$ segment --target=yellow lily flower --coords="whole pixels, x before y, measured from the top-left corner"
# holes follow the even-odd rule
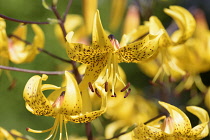
[[[197,24],[195,31],[192,37],[189,39],[183,44],[175,47],[171,47],[168,52],[175,57],[176,61],[176,65],[183,69],[183,70],[187,72],[188,76],[183,80],[179,84],[176,89],[177,93],[179,93],[184,89],[190,89],[194,83],[200,91],[204,93],[207,91],[207,87],[203,84],[201,79],[199,75],[200,73],[207,72],[210,70],[210,58],[209,60],[210,52],[210,46],[209,42],[210,38],[210,32],[204,15],[201,10],[195,10],[198,12],[195,12],[195,17]]]
[[[112,84],[112,94],[114,97],[115,85],[118,80],[122,82],[124,86],[126,86],[120,77],[118,69],[118,63],[125,62],[129,63],[132,62],[137,62],[146,60],[150,58],[155,53],[158,48],[158,41],[162,34],[161,30],[155,34],[151,35],[151,33],[144,38],[134,43],[129,44],[126,46],[121,47],[116,39],[115,40],[112,34],[108,37],[103,28],[100,20],[99,11],[97,11],[95,15],[94,22],[92,40],[92,45],[90,46],[78,43],[72,43],[71,39],[73,35],[73,32],[70,32],[66,37],[68,46],[66,48],[69,58],[75,61],[86,64],[88,65],[85,73],[83,81],[80,83],[81,87],[87,87],[88,83],[94,83],[104,68],[106,69],[104,78],[107,83],[111,77]],[[112,71],[114,76],[110,77]]]
[[[175,50],[177,45],[182,44],[192,36],[195,30],[196,26],[196,24],[195,20],[191,14],[185,9],[179,6],[170,6],[170,9],[164,9],[164,12],[173,18],[177,24],[179,28],[179,29],[172,34],[170,38],[169,34],[166,31],[162,24],[157,17],[154,16],[150,17],[150,18],[149,22],[145,23],[150,27],[150,33],[155,32],[158,30],[163,29],[164,33],[160,39],[159,43],[160,49],[160,51],[156,59],[152,60],[156,62],[151,62],[152,66],[151,65],[151,69],[156,69],[156,74],[149,74],[154,76],[153,81],[154,82],[161,76],[162,78],[166,74],[167,76],[171,76],[175,79],[177,79],[182,78],[180,77],[186,74],[186,72],[183,68],[178,66],[176,62],[177,61],[179,61],[171,54],[169,49],[174,48]],[[142,69],[144,69],[144,65],[148,64],[143,63],[145,64],[139,64]],[[147,71],[148,66],[146,66],[146,69],[142,71]]]
[[[34,24],[31,24],[32,28],[35,34],[34,39],[33,37],[33,42],[34,43],[25,45],[25,42],[21,41],[21,40],[14,37],[9,38],[9,48],[8,46],[10,59],[13,63],[19,64],[22,63],[29,62],[33,61],[36,55],[39,53],[38,48],[43,48],[44,44],[44,34],[40,27],[38,25]],[[16,28],[16,29],[12,34],[24,40],[26,39],[27,26],[21,25],[20,26]]]
[[[81,97],[79,88],[75,79],[72,74],[68,73],[70,72],[65,72],[66,81],[66,85],[63,87],[58,87],[53,85],[47,84],[43,84],[42,86],[42,81],[44,81],[48,79],[47,75],[42,75],[42,77],[36,75],[29,79],[29,80],[26,85],[23,93],[23,97],[26,102],[26,106],[27,110],[36,115],[50,116],[55,118],[55,122],[53,126],[50,128],[46,130],[34,130],[29,128],[27,129],[29,132],[38,133],[42,133],[46,132],[51,131],[49,135],[46,139],[47,139],[51,138],[54,134],[53,140],[55,137],[57,132],[59,127],[60,127],[60,135],[59,139],[61,140],[62,138],[62,133],[63,123],[66,133],[66,138],[68,138],[68,136],[66,128],[66,123],[69,121],[76,123],[86,123],[91,121],[95,119],[105,112],[106,108],[106,97],[102,92],[101,94],[102,104],[100,110],[90,112],[86,112],[84,115],[82,112],[82,99]],[[46,91],[44,90],[55,90],[47,97],[46,98],[42,91]]]
[[[164,117],[164,120],[162,124],[158,123],[163,117],[154,122],[156,122],[157,123],[150,123],[146,125],[141,123],[138,127],[134,129],[134,138],[136,139],[145,140],[149,139],[154,140],[160,140],[158,139],[165,140],[175,140],[179,139],[190,140],[201,139],[207,136],[209,132],[208,128],[209,116],[206,110],[203,109],[199,107],[193,106],[188,106],[186,109],[193,114],[199,118],[201,122],[202,123],[192,128],[191,124],[189,119],[184,112],[183,112],[178,108],[174,106],[164,102],[160,102],[158,103],[162,106],[169,112],[170,116],[166,118]]]

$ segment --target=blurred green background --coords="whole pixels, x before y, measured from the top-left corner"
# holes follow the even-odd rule
[[[16,86],[12,89],[8,89],[10,84],[4,72],[0,77],[0,126],[8,130],[15,129],[19,131],[25,135],[29,135],[37,139],[43,139],[49,134],[36,134],[25,131],[26,127],[41,130],[50,128],[53,125],[54,119],[49,117],[40,116],[36,116],[32,114],[25,109],[25,105],[24,101],[22,97],[22,93],[25,85],[29,78],[35,74],[10,71],[11,75],[16,81]],[[2,14],[14,18],[23,20],[38,21],[47,21],[47,18],[55,18],[54,14],[43,7],[40,0],[0,0],[0,14]],[[210,17],[210,8],[206,8],[210,3],[208,0],[188,0],[182,1],[168,0],[156,0],[155,3],[156,3],[151,12],[153,15],[157,15],[166,26],[170,23],[170,18],[163,13],[163,8],[167,8],[169,4],[175,4],[182,5],[188,8],[195,6],[203,8],[207,15],[207,17]],[[63,62],[55,59],[41,52],[32,63],[23,64],[17,65],[10,62],[10,66],[21,68],[37,70],[54,71],[58,70],[58,68]],[[54,32],[54,25],[40,25],[43,30],[45,34],[46,39],[44,48],[49,51],[60,56],[60,57],[68,59],[65,51],[56,38]],[[147,88],[148,84],[149,78],[140,72],[138,68],[135,64],[121,64],[126,73],[128,81],[138,88]],[[99,0],[99,8],[101,15],[103,25],[106,30],[109,24],[110,10],[110,6],[111,0]],[[83,124],[78,124],[68,123],[68,133],[78,135],[85,135],[85,130]],[[82,14],[82,0],[73,0],[73,2],[69,13],[74,14]],[[59,86],[62,80],[62,76],[50,76],[46,83],[54,84]],[[68,2],[67,0],[58,0],[58,11],[62,14],[64,11]],[[15,23],[10,21],[6,21],[7,25],[6,29],[8,34],[12,33],[12,32],[19,23]],[[114,33],[116,37],[120,40],[121,36],[121,31],[120,29]],[[32,41],[32,34],[33,33],[29,32],[28,41]],[[206,79],[206,84],[208,84],[210,80]],[[129,0],[129,4],[134,1]],[[151,10],[149,8],[143,10]],[[145,20],[147,17],[145,14]],[[46,2],[51,2],[50,0]]]

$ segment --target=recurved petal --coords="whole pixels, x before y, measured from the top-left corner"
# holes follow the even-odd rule
[[[13,31],[12,35],[18,36],[19,37],[24,40],[26,39],[27,27],[26,25],[21,24]],[[18,41],[24,43],[24,42],[20,40],[15,38],[15,37],[10,38],[15,41]]]
[[[39,26],[35,24],[32,24],[32,28],[35,34],[34,38],[33,39],[33,43],[31,44],[27,44],[25,47],[25,44],[19,43],[14,44],[12,45],[17,45],[12,47],[10,49],[10,54],[11,60],[15,63],[19,64],[20,63],[30,62],[33,61],[36,56],[39,52],[37,48],[43,48],[44,44],[44,36],[43,32]],[[20,46],[21,44],[22,46]],[[21,47],[21,49],[19,48]]]
[[[156,34],[158,35],[152,35],[150,34],[148,35],[142,39],[133,43],[129,44],[128,45],[121,48],[116,51],[116,53],[118,56],[118,61],[121,62],[125,62],[129,63],[131,62],[136,63],[138,62],[147,60],[155,54],[157,53],[159,46],[159,40],[163,33],[163,31],[161,30]]]
[[[42,92],[41,87],[42,87],[42,83],[43,79],[44,81],[48,79],[47,75],[42,75],[42,77],[36,75],[32,77],[31,77],[26,84],[26,85],[23,92],[23,97],[26,102],[26,108],[32,113],[36,115],[41,115],[50,116],[52,111],[52,107],[50,103],[47,99]]]
[[[177,24],[179,28],[179,30],[173,33],[172,36],[172,40],[175,44],[179,44],[182,43],[192,36],[195,30],[196,24],[195,20],[190,12],[184,8],[179,6],[170,6],[170,9],[164,9],[164,12],[173,18]]]
[[[68,57],[73,60],[84,64],[91,64],[95,63],[99,58],[100,61],[101,57],[104,57],[104,55],[91,47],[92,46],[83,45],[85,44],[76,43],[72,43],[72,37],[74,33],[73,32],[69,32],[71,33],[68,33],[66,37],[67,41],[67,45],[66,49]]]
[[[82,100],[79,88],[77,83],[75,79],[72,74],[66,71],[65,73],[65,77],[67,82],[66,81],[65,93],[64,100],[61,107],[61,113],[62,113],[66,114],[65,113],[69,115],[76,115],[80,113],[81,113],[82,107]]]
[[[155,16],[151,16],[149,20],[149,33],[153,35],[158,34],[156,33],[162,29],[163,33],[163,34],[160,39],[159,42],[160,47],[167,47],[171,45],[172,43],[170,38],[164,27],[159,19]]]
[[[113,51],[114,49],[109,39],[108,40],[108,36],[104,30],[102,25],[98,9],[97,12],[95,14],[93,26],[92,41],[92,45],[93,49],[95,49],[98,51],[96,52],[101,52],[103,53]]]
[[[194,136],[194,138],[199,138],[201,139],[205,137],[209,134],[208,121],[209,123],[209,116],[207,111],[199,107],[193,106],[188,106],[186,109],[193,114],[198,117],[201,122],[202,123],[198,125],[193,128],[189,134],[189,136]]]
[[[31,25],[31,26],[33,30],[33,31],[35,34],[34,38],[33,39],[33,43],[32,43],[34,48],[36,49],[36,53],[40,53],[39,52],[37,48],[43,48],[45,39],[44,34],[42,30],[38,25],[34,24]]]
[[[10,59],[12,62],[17,64],[22,63],[24,62],[28,52],[25,51],[25,46],[26,46],[24,42],[19,39],[16,39],[18,38],[12,36],[12,37],[9,38],[9,49]],[[12,34],[24,40],[26,40],[27,26],[25,25],[19,25]]]
[[[189,119],[184,112],[183,112],[178,108],[174,106],[164,102],[159,101],[159,104],[165,108],[170,114],[171,118],[173,119],[174,125],[174,136],[179,137],[179,136],[183,136],[187,135],[190,131],[192,129],[191,124]]]

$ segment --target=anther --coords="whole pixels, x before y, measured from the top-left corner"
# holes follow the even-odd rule
[[[101,98],[101,96],[97,88],[95,88],[95,92],[98,97]]]
[[[130,93],[131,91],[130,87],[124,96],[125,99]]]
[[[88,82],[88,85],[91,91],[94,92],[94,89],[91,83],[92,82]]]
[[[108,90],[108,82],[105,82],[105,92],[109,91]]]
[[[129,88],[130,87],[130,83],[129,83],[120,91],[123,92]]]
[[[111,40],[115,39],[114,35],[111,34],[107,37]]]
[[[63,91],[60,95],[60,96],[64,96],[65,95],[65,91]]]
[[[111,97],[117,97],[116,93],[113,94],[115,95],[111,95]]]
[[[112,45],[117,49],[121,48],[120,47],[120,46],[119,42],[115,39],[114,35],[111,34],[107,37],[109,38]]]

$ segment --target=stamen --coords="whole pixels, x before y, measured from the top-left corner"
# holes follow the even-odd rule
[[[120,91],[123,92],[129,88],[130,87],[130,83],[129,83]]]
[[[113,94],[115,95],[111,95],[111,97],[117,97],[116,93]]]
[[[125,99],[130,93],[131,91],[130,87],[124,96]]]
[[[109,91],[108,90],[108,82],[105,82],[105,92]]]
[[[95,92],[98,97],[101,98],[101,96],[97,88],[95,88]]]
[[[88,82],[88,85],[91,91],[94,92],[94,89],[91,83],[92,82]]]
[[[51,131],[53,128],[52,126],[51,128],[44,130],[35,130],[30,128],[26,128],[26,131],[34,133],[43,133]]]

